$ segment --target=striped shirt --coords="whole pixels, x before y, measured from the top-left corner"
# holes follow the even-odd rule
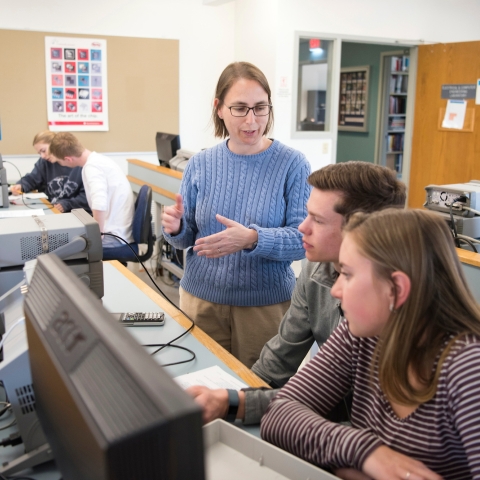
[[[264,439],[312,463],[325,468],[352,467],[361,470],[363,463],[373,450],[382,445],[420,461],[446,479],[480,479],[480,337],[467,335],[457,340],[443,363],[435,396],[402,420],[395,414],[388,400],[380,388],[377,373],[371,381],[370,364],[378,338],[357,338],[350,334],[347,322],[343,322],[336,330],[314,358],[298,374],[293,377],[271,402],[261,424],[261,434]],[[328,422],[322,417],[353,388],[352,427]]]

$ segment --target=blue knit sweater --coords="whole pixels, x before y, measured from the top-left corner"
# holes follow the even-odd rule
[[[219,214],[258,231],[258,246],[252,250],[244,250],[216,259],[199,256],[192,249],[188,249],[185,273],[181,281],[181,287],[193,295],[210,302],[240,306],[261,306],[279,303],[290,299],[295,283],[295,277],[290,265],[292,261],[303,258],[302,236],[297,228],[306,216],[306,205],[310,192],[310,186],[306,183],[311,168],[303,154],[274,140],[268,149],[256,155],[237,155],[228,150],[227,141],[197,154],[190,159],[184,172],[180,192],[183,197],[185,212],[178,235],[172,236],[164,233],[165,239],[176,248],[185,249],[193,245],[197,239],[217,233],[226,228],[216,220],[215,214]]]

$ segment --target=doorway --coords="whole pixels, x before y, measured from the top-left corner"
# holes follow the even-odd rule
[[[384,95],[384,89],[389,87],[384,85],[385,73],[384,68],[386,56],[392,56],[398,54],[399,46],[395,45],[348,42],[343,40],[341,52],[341,70],[366,65],[370,66],[368,93],[367,120],[366,118],[367,131],[338,131],[336,163],[352,160],[358,160],[370,162],[383,163],[380,159],[380,153],[378,145],[380,135],[386,135],[387,131],[382,126],[385,106],[382,102],[382,95]],[[400,51],[404,51],[402,46]]]

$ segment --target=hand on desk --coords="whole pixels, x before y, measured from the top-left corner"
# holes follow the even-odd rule
[[[21,195],[22,191],[21,184],[15,184],[10,187],[12,196],[13,195]]]
[[[223,419],[227,416],[229,406],[228,393],[226,389],[212,389],[202,386],[194,386],[188,388],[186,390],[202,408],[203,412],[203,420],[204,424],[208,423],[218,418]],[[244,392],[240,390],[239,392],[239,406],[237,414],[237,418],[244,419],[244,414],[245,396]]]
[[[64,213],[65,211],[63,207],[60,203],[57,203],[53,205],[55,209],[61,213]]]

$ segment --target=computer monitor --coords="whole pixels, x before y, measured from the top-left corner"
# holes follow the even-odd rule
[[[158,132],[156,134],[156,142],[157,154],[160,165],[163,166],[169,167],[169,160],[176,156],[177,150],[181,149],[180,142],[180,136],[173,134]]]
[[[40,255],[25,298],[24,307],[32,377],[38,416],[64,480],[205,479],[201,412],[194,402],[103,307],[100,302],[60,259],[52,254]]]

